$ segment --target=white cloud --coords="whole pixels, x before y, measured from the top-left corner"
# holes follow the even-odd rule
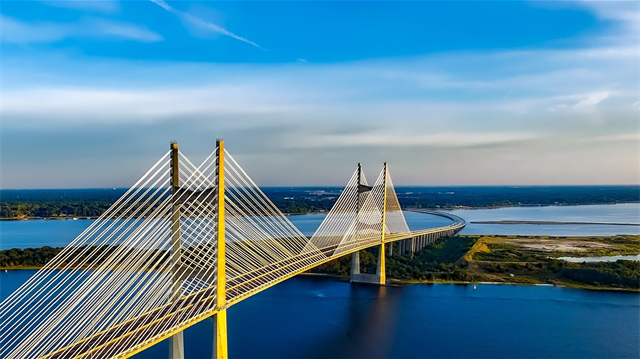
[[[7,42],[16,43],[43,42],[59,41],[67,37],[69,32],[69,28],[55,23],[49,23],[29,24],[4,15],[0,15],[0,39]]]
[[[602,19],[609,20],[614,20],[626,24],[630,24],[636,26],[638,25],[640,12],[640,6],[637,1],[581,1],[576,3],[573,5],[586,8],[593,12],[597,16]]]
[[[584,139],[585,142],[593,143],[594,142],[616,142],[614,143],[630,141],[640,142],[640,132],[635,133],[619,134],[613,135],[609,135],[589,137]]]
[[[586,108],[594,106],[601,102],[609,97],[610,93],[606,91],[601,91],[603,92],[598,92],[590,94],[584,99],[577,103],[574,107],[577,108]]]
[[[172,7],[162,0],[149,0],[152,2],[181,18],[182,18],[194,24],[195,25],[215,32],[235,39],[246,43],[265,51],[267,50],[256,43],[245,38],[235,34],[211,22],[203,20],[187,13],[178,10]]]
[[[43,1],[43,3],[50,6],[59,7],[82,11],[87,11],[107,13],[114,13],[120,10],[119,1],[103,0],[84,0],[80,1],[62,0],[56,0],[54,1]]]
[[[444,54],[429,56],[329,64],[310,63],[301,66],[297,63],[270,65],[176,64],[118,61],[90,65],[62,61],[84,84],[75,84],[72,78],[62,76],[50,84],[36,79],[37,86],[30,86],[24,74],[10,76],[15,72],[4,72],[3,111],[9,118],[21,118],[20,123],[27,121],[52,123],[48,116],[61,123],[80,121],[162,121],[170,117],[236,115],[253,116],[270,114],[306,122],[320,121],[339,122],[350,118],[356,121],[369,121],[373,124],[397,121],[407,126],[417,126],[423,123],[438,123],[442,127],[471,123],[481,128],[507,125],[534,129],[537,125],[533,118],[548,118],[550,110],[556,119],[569,123],[594,116],[617,118],[632,115],[632,104],[637,102],[637,60],[622,55],[603,58],[582,57],[579,67],[564,58],[571,58],[571,50],[525,52]],[[474,63],[474,72],[459,72],[458,61]],[[25,64],[5,62],[5,68],[25,68]],[[48,78],[48,63],[41,75],[33,78]],[[574,51],[579,58],[586,51],[579,49]],[[517,63],[517,71],[509,67]]]
[[[285,142],[287,147],[294,148],[325,148],[330,147],[334,148],[355,147],[408,147],[412,148],[419,147],[432,147],[445,148],[468,147],[497,145],[538,139],[540,137],[534,133],[494,132],[450,132],[428,133],[416,133],[389,125],[383,129],[352,134],[348,133],[342,134],[309,134],[303,138],[292,133]]]
[[[123,39],[142,42],[154,42],[161,41],[162,37],[156,33],[141,27],[132,24],[102,19],[92,18],[87,18],[75,23],[30,22],[30,23],[13,18],[4,15],[0,15],[0,39],[5,42],[12,43],[43,43],[56,42],[71,38],[90,38]]]
[[[141,41],[139,42],[157,42],[163,40],[162,36],[156,33],[132,24],[122,23],[96,19],[91,21],[91,25],[93,26],[96,36],[113,37]]]

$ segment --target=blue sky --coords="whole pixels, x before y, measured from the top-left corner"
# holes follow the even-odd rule
[[[372,178],[387,160],[397,185],[638,184],[639,45],[639,2],[268,2],[170,2],[158,1],[3,2],[0,9],[1,105],[0,188],[127,187],[176,140],[185,154],[197,162],[212,150],[217,136],[224,136],[228,148],[260,185],[342,185],[360,161]]]

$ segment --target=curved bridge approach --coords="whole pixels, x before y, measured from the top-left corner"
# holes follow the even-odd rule
[[[452,219],[451,225],[410,232],[403,215],[386,164],[374,182],[369,185],[359,165],[333,207],[312,237],[306,237],[281,213],[224,148],[224,143],[219,140],[215,151],[198,167],[179,151],[176,143],[149,171],[97,220],[50,262],[0,304],[0,357],[10,359],[126,358],[170,337],[170,358],[184,358],[182,330],[209,317],[214,317],[214,357],[227,358],[226,308],[291,277],[344,255],[352,254],[352,281],[385,284],[385,254],[394,247],[402,254],[411,254],[440,237],[454,235],[466,225],[461,218],[440,212],[432,213]],[[379,246],[377,274],[360,274],[358,250]]]

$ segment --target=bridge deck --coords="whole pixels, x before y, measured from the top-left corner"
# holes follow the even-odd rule
[[[215,288],[211,287],[180,298],[169,304],[162,306],[44,356],[40,359],[87,358],[119,357],[124,358],[129,357],[153,345],[190,326],[215,314],[218,310],[215,306]],[[330,261],[338,257],[381,244],[361,241],[363,243],[355,243],[349,248],[335,257],[338,245],[328,247],[295,256],[284,261],[278,262],[227,280],[227,308],[274,285],[323,263]],[[432,233],[441,233],[454,232],[464,227],[464,221],[452,215],[453,225],[422,230],[404,234],[387,234],[384,243],[393,242]],[[181,323],[179,327],[167,328],[168,322]],[[146,339],[149,333],[159,333],[150,339]]]

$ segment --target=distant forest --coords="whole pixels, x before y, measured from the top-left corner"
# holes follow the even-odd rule
[[[636,186],[537,186],[533,187],[395,187],[401,205],[405,208],[440,208],[445,209],[465,207],[477,208],[487,207],[554,205],[605,204],[633,202],[640,202],[640,188]],[[124,189],[66,189],[62,190],[0,190],[0,218],[10,219],[23,218],[98,217],[127,190]],[[337,187],[267,187],[262,190],[282,212],[293,214],[328,211],[335,202],[342,189]]]

